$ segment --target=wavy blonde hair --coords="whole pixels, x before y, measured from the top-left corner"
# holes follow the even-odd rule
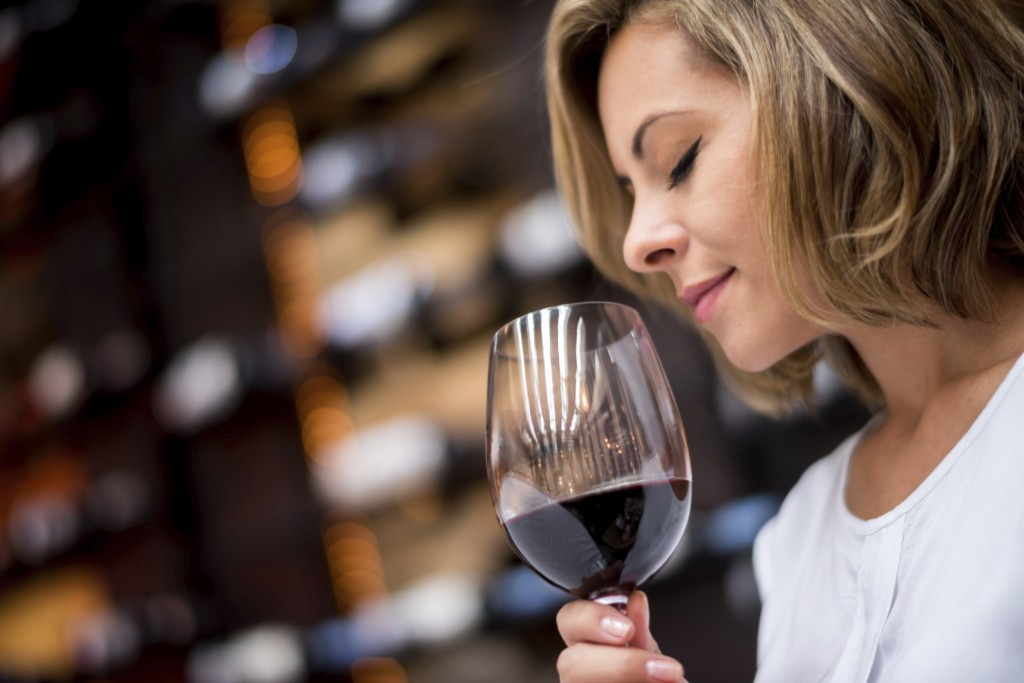
[[[844,319],[875,325],[932,325],[935,312],[984,321],[993,315],[988,276],[994,258],[1024,274],[1024,34],[989,0],[568,0],[559,1],[550,19],[545,68],[556,178],[585,249],[602,273],[635,291],[681,308],[665,275],[641,275],[627,269],[621,252],[633,202],[616,180],[605,146],[596,106],[597,76],[610,37],[630,21],[676,26],[704,56],[734,72],[749,90],[754,114],[753,161],[763,193],[759,206],[768,259],[783,294],[803,316],[825,325]],[[812,369],[823,357],[868,405],[882,405],[879,387],[851,346],[839,336],[826,336],[760,373],[746,373],[730,365],[711,337],[705,334],[721,373],[753,408],[776,414],[813,397]],[[806,272],[828,305],[816,306],[800,293],[796,274]]]

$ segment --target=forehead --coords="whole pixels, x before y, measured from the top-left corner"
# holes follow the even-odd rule
[[[598,113],[607,136],[615,132],[631,132],[641,121],[652,113],[715,107],[724,98],[732,98],[739,87],[736,78],[722,67],[701,56],[689,38],[673,25],[634,23],[625,26],[611,38],[602,61],[598,79]]]
[[[654,95],[661,93],[668,99],[670,90],[684,82],[683,75],[696,67],[695,50],[688,39],[674,27],[653,24],[633,23],[625,26],[613,35],[609,42],[602,60],[598,80],[598,106],[602,112],[616,100],[624,96],[645,94]]]

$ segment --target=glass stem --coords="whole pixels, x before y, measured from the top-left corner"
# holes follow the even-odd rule
[[[605,589],[591,593],[590,599],[596,602],[614,607],[623,614],[626,614],[626,610],[629,597],[628,593],[624,592],[620,589]]]

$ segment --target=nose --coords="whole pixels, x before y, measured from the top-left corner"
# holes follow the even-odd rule
[[[631,219],[623,244],[623,253],[626,266],[637,273],[651,273],[667,270],[683,256],[688,245],[689,237],[685,228],[666,206],[648,202],[641,203],[639,197],[634,203]]]

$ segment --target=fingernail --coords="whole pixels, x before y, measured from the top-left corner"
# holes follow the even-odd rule
[[[619,637],[625,636],[628,632],[631,625],[628,621],[610,616],[602,617],[601,623],[601,627],[612,636]]]
[[[667,683],[675,683],[681,680],[683,675],[683,670],[681,664],[673,660],[665,659],[651,659],[646,662],[645,667],[647,675],[652,679],[658,681],[664,681]]]

